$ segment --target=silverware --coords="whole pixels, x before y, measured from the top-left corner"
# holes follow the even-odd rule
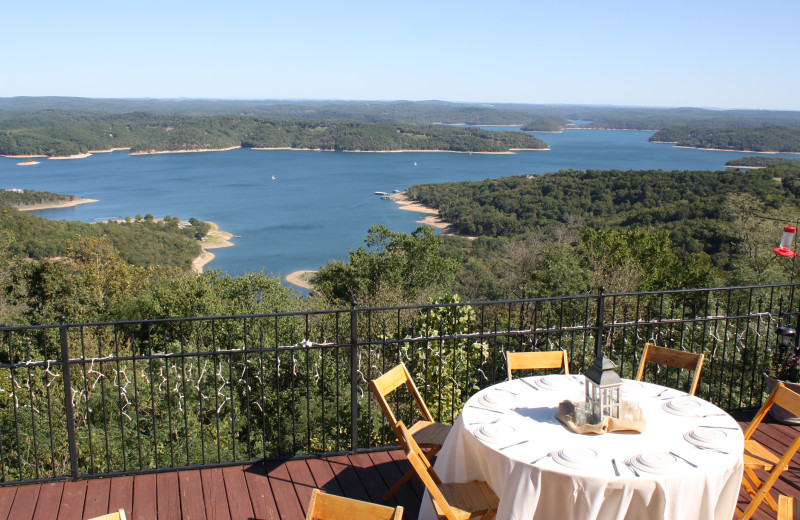
[[[741,428],[737,427],[726,427],[722,426],[706,425],[700,425],[697,427],[710,428],[718,429],[737,430],[741,430]]]
[[[672,389],[668,388],[666,388],[664,389],[656,395],[653,397],[657,398],[661,397],[663,394]]]
[[[723,413],[718,413],[716,414],[708,414],[697,416],[703,418],[718,416],[725,416],[729,414]]]
[[[520,379],[521,381],[530,387],[537,391],[540,389],[533,384],[524,379]]]
[[[526,439],[509,445],[498,448],[498,450],[503,450],[508,448],[526,443],[530,440]]]
[[[636,477],[640,477],[640,475],[633,466],[631,462],[628,460],[623,460],[624,463],[628,468]]]
[[[548,453],[530,462],[530,464],[535,464],[541,460],[552,456],[552,453]]]
[[[671,451],[668,453],[670,454],[679,459],[680,459],[685,462],[689,465],[694,468],[697,468],[698,466],[690,461],[679,455]]]
[[[621,476],[616,464],[616,462],[614,458],[612,458],[611,462],[615,473],[617,477]]]
[[[497,413],[503,414],[504,413],[500,411],[474,405],[469,405],[470,408],[474,408],[478,409],[492,412]]]
[[[717,452],[723,454],[728,454],[730,453],[716,448],[705,447],[696,445],[693,446],[698,449],[708,451],[712,451]]]
[[[507,389],[497,387],[496,390],[503,391],[515,396],[518,396],[519,394]]]

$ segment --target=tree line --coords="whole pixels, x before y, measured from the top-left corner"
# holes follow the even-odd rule
[[[0,121],[0,155],[30,155],[63,156],[116,148],[129,148],[133,152],[221,149],[240,146],[250,148],[289,148],[346,151],[438,150],[469,152],[503,152],[518,148],[546,148],[547,144],[531,136],[517,132],[494,132],[473,128],[464,128],[441,125],[399,125],[333,120],[280,120],[238,115],[223,115],[204,117],[155,115],[139,112],[127,114],[90,114],[47,111]]]
[[[651,142],[665,142],[676,143],[680,146],[699,148],[708,148],[726,150],[737,150],[761,152],[800,152],[800,129],[781,126],[771,126],[752,128],[696,128],[684,126],[676,126],[661,129],[649,138]]]

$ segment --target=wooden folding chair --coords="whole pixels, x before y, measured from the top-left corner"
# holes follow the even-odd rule
[[[777,520],[800,520],[800,501],[794,497],[779,495],[778,507]]]
[[[391,507],[333,495],[326,494],[318,489],[313,489],[305,520],[401,520],[403,512],[403,506]]]
[[[526,352],[506,352],[506,360],[507,364],[508,380],[512,380],[512,371],[517,370],[550,369],[563,369],[565,374],[569,374],[568,356],[566,350],[560,351]]]
[[[651,362],[662,365],[665,365],[684,370],[694,371],[694,375],[689,392],[692,395],[694,395],[699,381],[704,359],[704,354],[698,354],[657,346],[647,342],[635,380],[642,381],[646,363]]]
[[[126,520],[126,515],[124,509],[119,509],[118,511],[90,519],[88,520]]]
[[[762,502],[766,503],[775,514],[778,510],[778,504],[769,492],[784,470],[788,469],[790,461],[800,447],[800,431],[795,437],[782,456],[778,457],[761,444],[751,438],[757,428],[772,406],[777,405],[796,415],[800,416],[800,394],[788,389],[783,383],[779,383],[762,406],[749,425],[744,434],[745,441],[744,454],[744,472],[742,482],[744,489],[751,497],[751,501],[748,507],[743,511],[737,508],[736,515],[742,519],[749,519],[755,512]],[[762,482],[754,471],[763,471],[768,472],[767,478]]]
[[[415,422],[409,430],[418,445],[428,450],[427,457],[432,459],[441,448],[450,430],[450,426],[435,422],[404,364],[400,364],[376,379],[370,381],[369,385],[377,400],[386,418],[396,435],[397,431],[396,426],[398,421],[385,398],[404,383],[414,400],[421,416],[420,420]],[[413,470],[409,470],[382,498],[386,501],[413,477]]]
[[[465,483],[443,483],[434,470],[429,461],[423,454],[410,433],[403,423],[399,422],[397,426],[400,442],[414,471],[422,481],[428,491],[439,519],[456,520],[476,519],[489,520],[495,517],[499,503],[498,497],[485,481],[473,481]]]

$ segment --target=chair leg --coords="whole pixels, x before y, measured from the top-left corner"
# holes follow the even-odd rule
[[[745,468],[742,483],[747,493],[753,498],[757,495],[763,483],[756,475],[752,469]],[[764,493],[763,501],[773,512],[777,513],[778,509],[777,501],[773,498],[769,492]]]
[[[416,474],[413,468],[412,468],[385,493],[382,498],[383,502],[387,502],[400,488],[404,485]],[[438,446],[437,448],[430,448],[427,450],[426,457],[430,460],[435,457],[439,450]]]

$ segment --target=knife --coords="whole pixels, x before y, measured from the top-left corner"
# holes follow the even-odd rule
[[[640,475],[633,466],[630,461],[626,460],[624,462],[625,464],[629,469],[636,477],[640,477]]]
[[[617,467],[616,462],[614,458],[611,459],[613,460],[611,460],[614,471],[617,477],[621,476],[620,475],[620,473]]]
[[[690,461],[679,455],[671,451],[669,453],[675,457],[682,460],[692,467],[697,468],[698,466]]]
[[[530,440],[526,439],[509,445],[498,448],[499,450],[503,450],[508,448],[526,443]]]

